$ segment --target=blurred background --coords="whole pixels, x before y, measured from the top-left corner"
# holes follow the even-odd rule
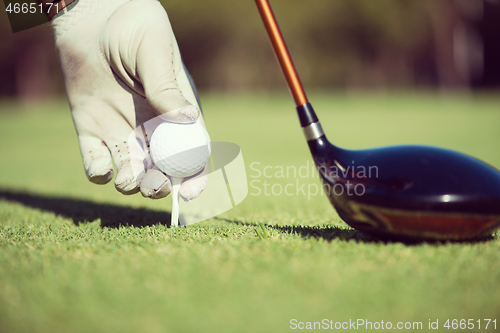
[[[495,89],[500,87],[500,43],[497,35],[500,30],[500,0],[315,0],[306,2],[299,0],[273,0],[272,5],[306,89],[335,90],[435,90],[447,90]],[[167,0],[162,2],[170,17],[185,62],[200,90],[225,92],[248,91],[264,91],[286,89],[283,79],[253,1],[201,0]],[[2,9],[0,17],[0,98],[7,97],[29,101],[62,97],[64,90],[52,39],[50,28],[47,24],[13,34],[6,13]]]

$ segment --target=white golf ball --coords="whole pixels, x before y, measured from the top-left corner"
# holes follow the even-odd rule
[[[153,162],[164,172],[171,177],[182,178],[189,177],[201,171],[209,160],[211,151],[210,138],[207,131],[199,122],[188,124],[180,124],[168,122],[163,122],[156,128],[151,137],[150,142],[150,152]]]

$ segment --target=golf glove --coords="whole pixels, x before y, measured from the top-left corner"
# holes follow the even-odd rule
[[[55,41],[68,99],[77,133],[86,175],[91,182],[98,184],[108,183],[114,175],[113,160],[117,170],[115,188],[123,194],[133,194],[140,191],[144,197],[161,198],[169,194],[171,189],[170,180],[152,163],[146,146],[139,147],[140,153],[130,153],[137,150],[137,142],[130,143],[129,135],[158,116],[163,120],[180,123],[204,122],[199,110],[196,91],[183,65],[177,44],[167,14],[161,4],[155,0],[80,0],[74,2],[54,16],[51,23],[55,37]],[[179,192],[180,196],[187,201],[196,198],[206,186],[207,175],[184,180]],[[138,166],[142,169],[142,173],[135,172]],[[151,128],[143,133],[151,135]]]

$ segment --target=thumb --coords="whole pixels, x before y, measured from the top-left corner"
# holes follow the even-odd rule
[[[152,2],[148,8],[151,11],[148,14],[148,22],[143,25],[144,32],[137,51],[137,72],[144,89],[146,97],[157,113],[166,121],[181,123],[192,123],[199,117],[200,113],[199,109],[188,101],[183,94],[176,79],[184,73],[184,69],[171,26],[167,14],[159,2]]]

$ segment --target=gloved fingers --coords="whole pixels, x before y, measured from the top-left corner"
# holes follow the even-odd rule
[[[181,186],[179,190],[179,195],[184,201],[188,202],[197,198],[206,187],[208,181],[208,177],[209,163],[211,162],[208,162],[203,170],[198,174],[188,178],[184,179]]]
[[[112,160],[110,153],[105,143],[101,139],[91,135],[79,135],[79,143],[84,166],[84,167],[88,180],[96,184],[106,184],[112,179],[114,172]]]
[[[143,173],[137,171],[137,169],[144,170],[144,164],[142,159],[135,158],[131,160],[128,141],[124,140],[123,142],[110,142],[106,143],[99,139],[94,137],[80,137],[80,144],[86,173],[89,180],[94,183],[99,184],[103,184],[107,183],[112,179],[114,172],[111,154],[117,167],[117,174],[114,183],[117,190],[122,193],[128,195],[137,193],[139,190],[139,186]]]
[[[136,64],[138,75],[143,86],[146,97],[157,113],[166,121],[181,123],[191,123],[196,121],[200,114],[198,107],[190,103],[183,94],[179,86],[178,79],[181,75],[185,75],[183,66],[172,29],[167,14],[159,2],[155,1],[140,1],[138,3],[151,3],[147,8],[147,12],[148,21],[144,24],[142,38],[137,50],[136,60]],[[146,6],[143,5],[140,10],[142,11],[146,10]]]
[[[117,190],[123,194],[127,195],[134,194],[140,191],[140,184],[144,176],[147,165],[146,155],[142,146],[143,142],[135,136],[137,131],[133,131],[126,139],[120,140],[112,140],[108,139],[106,142],[113,158],[117,169],[117,175],[114,182]]]
[[[133,194],[138,192],[140,181],[148,167],[146,158],[144,138],[139,137],[143,134],[142,128],[134,131],[128,119],[105,104],[101,103],[95,103],[72,111],[73,120],[77,131],[85,169],[88,177],[93,183],[103,184],[109,182],[113,176],[113,161],[117,171],[114,183],[117,190],[124,194]]]
[[[171,191],[171,183],[169,179],[165,174],[155,167],[149,169],[142,179],[140,186],[141,193],[144,197],[154,199],[158,199],[166,197]]]
[[[114,184],[116,189],[120,192],[125,195],[129,195],[134,194],[139,192],[140,188],[139,188],[141,180],[140,178],[137,178],[133,171],[133,167],[129,159],[120,166],[116,176]]]

